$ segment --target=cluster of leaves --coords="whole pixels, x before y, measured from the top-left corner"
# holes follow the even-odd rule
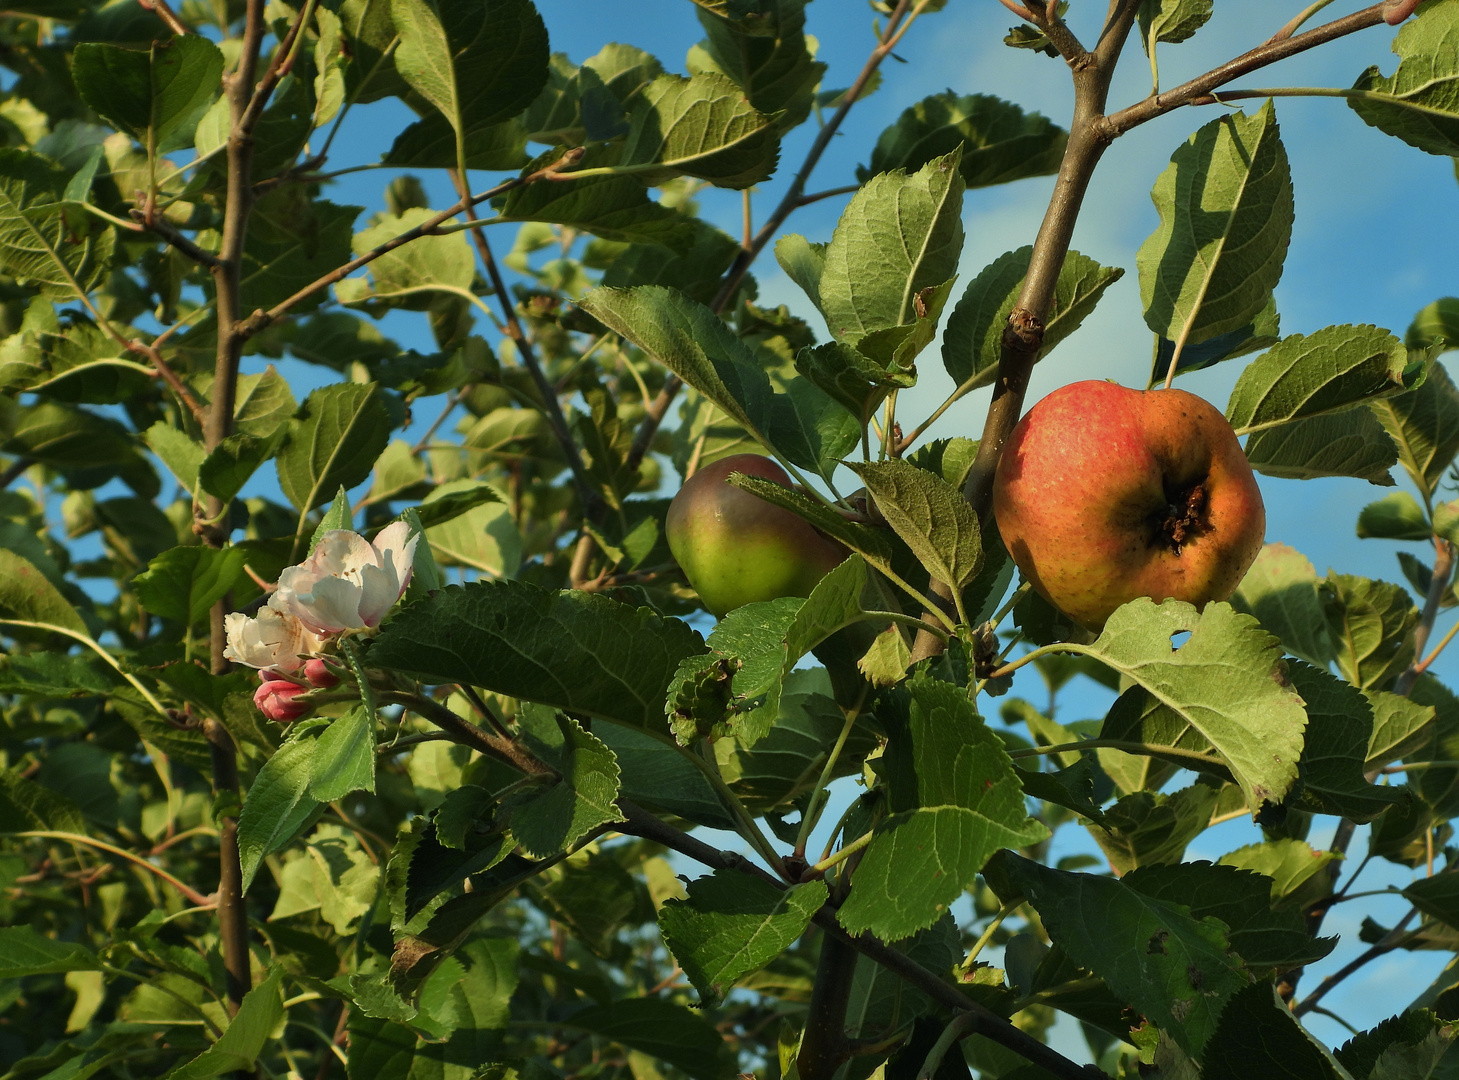
[[[1436,863],[1459,808],[1459,699],[1424,671],[1422,648],[1450,591],[1459,509],[1439,489],[1459,453],[1459,391],[1436,358],[1459,328],[1452,299],[1425,308],[1404,340],[1365,324],[1281,337],[1274,297],[1293,227],[1291,174],[1272,103],[1210,121],[1178,148],[1152,191],[1162,221],[1136,260],[1157,379],[1253,354],[1225,408],[1256,469],[1271,477],[1350,476],[1411,484],[1361,511],[1360,536],[1436,542],[1434,565],[1403,556],[1404,585],[1316,571],[1298,551],[1268,547],[1230,604],[1132,603],[1092,639],[1019,584],[999,538],[962,495],[978,444],[902,435],[895,404],[938,334],[955,401],[992,381],[1036,248],[1003,254],[954,297],[965,191],[1057,171],[1069,134],[1004,99],[947,92],[914,104],[877,138],[830,238],[775,234],[805,195],[799,184],[748,247],[698,216],[697,199],[766,181],[800,125],[841,123],[856,95],[825,87],[801,0],[696,0],[705,35],[679,76],[631,45],[610,45],[578,66],[556,53],[532,0],[406,0],[206,7],[46,1],[0,13],[8,80],[0,106],[0,812],[0,1056],[7,1078],[290,1076],[412,1078],[793,1076],[816,1027],[831,1027],[844,1076],[912,1076],[932,1056],[953,1074],[1031,1080],[1070,1064],[1041,1045],[1058,1013],[1079,1019],[1106,1074],[1225,1079],[1269,1063],[1298,1078],[1441,1076],[1459,1015],[1459,974],[1449,970],[1404,1013],[1333,1053],[1312,1040],[1273,991],[1334,947],[1320,932],[1338,858],[1305,842],[1315,814],[1369,826],[1372,855],[1424,871],[1403,892],[1416,914],[1398,928],[1365,928],[1376,948],[1459,948],[1459,881]],[[289,729],[265,722],[253,705],[254,674],[222,663],[222,611],[256,611],[269,584],[331,527],[372,531],[402,517],[423,537],[406,606],[347,653],[349,679]],[[751,448],[778,458],[805,488],[736,481],[809,520],[853,553],[810,594],[738,608],[706,634],[665,542],[666,477]],[[1396,75],[1365,72],[1349,99],[1364,120],[1432,154],[1459,155],[1454,87],[1459,0],[1430,0],[1398,37]],[[449,172],[463,199],[437,212],[411,174],[392,180],[376,214],[326,198],[335,145],[345,115],[388,97],[415,110],[379,165]],[[1124,270],[1066,253],[1035,360],[1075,331]],[[780,266],[826,320],[829,341],[784,308],[762,305],[747,266],[771,239]],[[1138,21],[1147,50],[1191,37],[1210,0],[1145,0]],[[1181,859],[1210,824],[1250,812],[1264,834],[1213,864]],[[1022,644],[1051,692],[1048,708],[1008,697],[995,728],[984,717],[1010,683],[997,668]],[[1103,720],[1061,723],[1054,697],[1076,677],[1120,692]],[[890,7],[857,92],[875,90],[876,65],[936,0]],[[863,783],[820,854],[806,848],[836,779]],[[1055,832],[1083,827],[1108,859],[1048,864]],[[434,351],[404,349],[379,323],[398,311],[423,313]],[[977,1018],[958,1073],[939,1036],[953,1012]],[[269,359],[332,371],[302,402]],[[1058,6],[1051,26],[1013,31],[1010,44],[1059,51]],[[738,833],[754,862],[689,835],[698,828]],[[946,647],[913,665],[918,625]],[[488,239],[514,223],[515,241],[497,263]],[[403,435],[423,409],[440,417],[414,442]],[[466,188],[471,171],[499,174],[482,198]],[[243,919],[243,956],[224,922]]]

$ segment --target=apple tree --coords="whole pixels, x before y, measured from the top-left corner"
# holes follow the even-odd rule
[[[19,0],[0,15],[0,1067],[6,1080],[226,1076],[400,1080],[917,1077],[1394,1080],[1459,1072],[1459,963],[1367,996],[1363,1015],[1338,1016],[1328,995],[1384,957],[1458,953],[1459,698],[1430,670],[1454,636],[1459,394],[1441,356],[1459,332],[1459,299],[1425,295],[1410,326],[1280,326],[1276,288],[1294,238],[1298,187],[1277,116],[1291,97],[1328,97],[1326,116],[1401,140],[1415,164],[1459,155],[1459,0],[1264,4],[1244,46],[1171,86],[1159,58],[1200,53],[1215,0],[872,0],[682,0],[699,24],[682,61],[617,41],[572,58],[552,42],[592,6],[512,0]],[[1225,439],[1222,467],[1261,475],[1268,498],[1313,478],[1350,477],[1393,489],[1325,527],[1408,544],[1395,582],[1384,553],[1321,577],[1295,546],[1260,544],[1259,501],[1229,524],[1206,472],[1172,487],[1143,453],[1158,438],[1176,455]],[[1142,422],[1087,397],[1052,437],[1016,437],[1035,365],[1078,329],[1128,270],[1154,344]],[[1124,136],[1155,121],[1170,163],[1141,178],[1160,220],[1129,268],[1071,249],[1092,178],[1119,165]],[[960,10],[1018,60],[1019,79],[905,99],[885,130],[860,120]],[[1051,191],[1041,226],[959,281],[968,195],[1022,182]],[[1342,43],[1368,50],[1348,88],[1264,86],[1288,59]],[[1171,559],[1208,550],[1222,569],[1199,595],[1100,555],[1123,542]],[[1159,505],[1118,519],[1062,504],[1074,476],[1095,504],[1127,480],[1155,491]],[[1169,405],[1218,365],[1235,387],[1194,420]],[[1031,485],[1016,536],[993,505],[1016,452]],[[1018,102],[1030,85],[1072,86],[1069,114],[1049,118]],[[1055,584],[1059,562],[1112,602],[1092,615]],[[935,409],[914,408],[913,387],[940,362],[953,388]],[[739,556],[774,594],[750,599],[722,580]],[[864,45],[859,67],[818,60],[819,37]],[[718,493],[669,513],[674,492],[703,469]],[[645,26],[631,5],[616,12],[624,43]],[[831,169],[833,140],[865,164]]]

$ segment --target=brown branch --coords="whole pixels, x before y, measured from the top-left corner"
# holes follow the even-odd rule
[[[1379,2],[1350,15],[1289,38],[1269,41],[1177,87],[1114,113],[1104,120],[1102,125],[1104,137],[1112,139],[1145,122],[1210,96],[1211,92],[1239,77],[1320,45],[1382,23],[1387,5]]]
[[[806,1023],[796,1064],[801,1080],[831,1080],[842,1064],[852,1056],[852,1048],[845,1030],[845,1019],[852,989],[858,954],[849,942],[842,937],[826,933],[823,937]]]
[[[1400,947],[1407,936],[1405,932],[1407,926],[1419,912],[1413,907],[1402,920],[1377,943],[1336,972],[1326,977],[1313,992],[1292,1008],[1293,1015],[1300,1016],[1316,1008],[1318,1001],[1344,980],[1370,962]]]
[[[906,29],[904,22],[913,5],[911,0],[899,0],[886,25],[881,38],[835,112],[819,132],[785,195],[750,243],[737,254],[709,308],[718,314],[726,307],[752,263],[774,237],[786,220],[799,206],[810,175],[845,118],[886,56],[890,54]],[[671,374],[645,414],[636,433],[627,458],[627,466],[634,469],[641,463],[682,384],[682,380]]]
[[[146,10],[152,10],[174,35],[183,36],[194,32],[185,25],[171,8],[165,0],[138,0],[140,6]]]
[[[1034,14],[1028,9],[1024,7],[1015,0],[999,0],[1000,3],[1018,17],[1030,22],[1034,22],[1035,18]]]
[[[141,208],[133,208],[129,215],[138,222],[140,227],[152,232],[199,264],[211,268],[218,264],[218,257],[202,248],[174,227],[164,218]]]
[[[132,339],[125,344],[130,351],[146,357],[151,363],[159,376],[174,393],[200,426],[205,426],[208,418],[206,410],[191,390],[167,363],[158,350],[151,345],[138,339]]]
[[[30,467],[35,464],[35,460],[21,455],[0,471],[0,490],[4,490]]]
[[[506,334],[514,343],[521,359],[542,400],[543,412],[555,437],[562,449],[573,478],[585,518],[596,521],[604,508],[603,500],[590,479],[581,450],[572,436],[555,389],[545,376],[530,339],[521,322],[484,232],[477,227],[469,230],[478,254],[495,293],[506,324]],[[465,177],[457,169],[450,170],[467,222],[478,222]]]
[[[417,226],[322,276],[267,311],[258,310],[241,322],[237,330],[243,338],[250,337],[269,326],[302,300],[405,244],[427,235],[433,235],[444,222],[468,208],[515,188],[547,178],[581,160],[583,151],[580,147],[566,152],[557,162],[524,177],[516,177],[448,208]]]
[[[306,0],[291,24],[283,39],[279,44],[264,75],[253,88],[242,115],[242,126],[247,132],[252,132],[278,83],[288,71],[292,63],[291,56],[293,47],[301,32],[304,20],[313,13],[315,5]]]
[[[431,699],[413,694],[388,691],[378,693],[378,701],[402,705],[446,732],[459,744],[467,746],[508,765],[527,775],[554,775],[554,771],[534,757],[513,740],[483,729],[460,716],[444,705]]]
[[[1079,1065],[970,999],[933,972],[867,934],[852,937],[839,925],[833,909],[829,904],[818,911],[812,920],[828,934],[878,963],[950,1011],[972,1015],[971,1029],[1045,1069],[1059,1080],[1089,1080],[1105,1075],[1096,1069]],[[626,820],[616,826],[622,832],[658,842],[713,869],[727,869],[750,873],[784,890],[787,885],[742,855],[717,849],[663,822],[627,799],[616,801]]]
[[[1048,208],[1035,241],[1023,287],[1003,333],[999,367],[977,455],[964,485],[964,495],[983,520],[990,514],[992,482],[1003,446],[1020,417],[1031,371],[1042,346],[1044,324],[1090,180],[1110,140],[1104,110],[1117,61],[1140,5],[1140,0],[1118,0],[1095,50],[1070,66],[1075,92],[1075,105],[1068,142]],[[915,661],[939,653],[944,644],[934,633],[919,631],[912,655]],[[933,598],[947,602],[953,592],[946,583],[933,582]],[[932,621],[936,616],[927,612],[923,621]]]
[[[264,0],[248,0],[237,68],[222,79],[230,110],[230,126],[227,144],[227,187],[220,250],[210,269],[214,279],[218,332],[211,403],[203,427],[205,450],[212,452],[232,431],[242,339],[236,330],[241,288],[242,255],[252,203],[250,179],[253,147],[252,129],[242,124],[264,35]],[[243,894],[236,811],[220,815],[218,917],[229,1009],[235,1013],[252,984],[248,915]],[[209,717],[202,726],[209,743],[215,792],[237,805],[239,790],[235,744],[225,727]],[[223,548],[229,533],[223,501],[210,494],[204,501],[196,527],[208,547]],[[210,657],[213,674],[227,672],[225,617],[228,605],[226,597],[214,604],[210,612]]]

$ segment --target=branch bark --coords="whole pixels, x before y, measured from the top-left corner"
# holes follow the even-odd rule
[[[221,246],[215,263],[210,267],[215,283],[218,336],[212,397],[204,426],[205,447],[210,453],[232,432],[239,364],[244,340],[236,328],[240,298],[242,253],[252,204],[251,177],[253,133],[243,120],[252,91],[265,27],[264,0],[248,0],[238,66],[224,78],[224,90],[230,105],[231,124],[227,146],[227,188]],[[252,982],[247,912],[243,896],[237,834],[237,811],[225,812],[220,819],[220,880],[218,894],[219,927],[230,1011],[236,1012]],[[215,792],[230,796],[235,808],[238,804],[236,749],[227,730],[210,718],[203,725],[209,743]],[[209,547],[222,548],[229,538],[225,504],[214,496],[208,496],[196,528]],[[210,654],[212,671],[217,675],[227,671],[225,619],[227,598],[215,603],[210,613]]]
[[[1077,1064],[970,999],[933,972],[869,935],[851,936],[839,925],[833,908],[829,904],[818,911],[812,920],[828,935],[878,963],[953,1012],[970,1014],[970,1033],[979,1033],[1041,1067],[1059,1080],[1090,1080],[1105,1076],[1098,1069]],[[616,803],[627,819],[617,827],[624,833],[656,841],[713,869],[730,869],[753,874],[783,890],[787,886],[740,854],[719,850],[663,822],[629,800],[620,798]]]
[[[544,415],[562,449],[573,478],[585,519],[597,522],[605,505],[588,474],[581,450],[573,438],[554,386],[546,378],[529,337],[523,327],[485,235],[481,229],[470,229],[470,233],[479,257],[498,300],[506,325],[507,336],[513,341],[534,385],[542,399]],[[463,212],[468,221],[478,221],[465,177],[458,170],[450,170],[461,202]]]
[[[1117,0],[1095,50],[1070,63],[1075,92],[1075,105],[1068,143],[1042,225],[1034,243],[1028,272],[1003,334],[999,367],[976,458],[963,487],[964,495],[985,522],[991,511],[992,481],[1003,446],[1020,417],[1031,371],[1043,342],[1044,325],[1089,182],[1111,138],[1104,112],[1115,67],[1140,5],[1140,0]],[[941,639],[927,630],[919,632],[913,651],[913,661],[937,654],[944,647]],[[953,592],[946,583],[933,582],[934,598],[948,603]],[[936,617],[929,611],[923,620],[929,622]]]

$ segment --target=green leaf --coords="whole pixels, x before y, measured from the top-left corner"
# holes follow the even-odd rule
[[[486,483],[463,479],[448,482],[435,488],[421,505],[419,511],[431,552],[440,565],[469,567],[499,577],[515,577],[522,560],[522,539],[510,508],[502,502],[500,495]]]
[[[308,795],[317,741],[311,733],[319,726],[314,721],[296,726],[293,735],[260,769],[247,793],[239,819],[238,842],[242,875],[242,890],[246,892],[265,856],[277,850],[301,829],[318,808],[319,803]]]
[[[705,71],[688,78],[670,74],[659,75],[636,95],[629,109],[630,128],[623,147],[621,166],[657,166],[634,171],[645,184],[658,185],[678,175],[693,176],[720,187],[743,189],[768,178],[775,168],[779,147],[776,120],[754,109],[739,86],[723,75]]]
[[[1281,275],[1293,221],[1293,195],[1286,153],[1281,144],[1273,106],[1268,101],[1254,117],[1237,112],[1206,124],[1177,150],[1151,192],[1161,219],[1160,227],[1143,244],[1137,256],[1146,323],[1157,335],[1193,345],[1244,326],[1264,310]]]
[[[1253,469],[1268,476],[1292,479],[1309,479],[1332,476],[1352,476],[1382,486],[1393,486],[1390,469],[1398,462],[1399,452],[1393,440],[1365,407],[1359,406],[1349,411],[1296,421],[1256,433],[1248,438],[1245,451]]]
[[[1273,295],[1259,314],[1247,325],[1211,338],[1199,344],[1185,346],[1180,353],[1177,374],[1203,369],[1224,361],[1268,349],[1280,341],[1280,320]],[[1151,384],[1163,381],[1175,356],[1175,342],[1158,335]]]
[[[943,338],[942,355],[944,366],[956,383],[976,388],[994,381],[1001,352],[1002,335],[1022,289],[1032,254],[1031,245],[1004,254],[983,270],[968,286],[948,320]],[[1095,307],[1106,289],[1125,274],[1122,268],[1105,267],[1071,249],[1062,266],[1044,328],[1044,335],[1037,359],[1042,359],[1060,342],[1074,332]]]
[[[1336,660],[1339,671],[1347,681],[1362,689],[1383,690],[1406,669],[1413,658],[1413,647],[1409,633],[1418,620],[1418,612],[1406,589],[1389,583],[1350,575],[1330,574],[1321,584],[1330,638],[1337,646]]]
[[[1215,917],[1227,926],[1230,945],[1250,970],[1281,969],[1315,962],[1332,951],[1337,938],[1313,939],[1303,913],[1293,907],[1273,908],[1273,880],[1265,875],[1232,866],[1202,862],[1140,868],[1122,877],[1123,883],[1148,896],[1186,906],[1193,918]]]
[[[1010,888],[999,888],[1002,900],[1020,894],[1033,903],[1052,940],[1080,965],[1104,980],[1113,992],[1169,1034],[1185,1052],[1198,1056],[1217,1029],[1217,1017],[1226,1001],[1247,983],[1230,953],[1226,925],[1215,917],[1194,918],[1187,906],[1143,893],[1122,881],[1094,875],[1069,873],[1047,868],[1008,852],[999,856],[994,877],[1008,880]]]
[[[422,236],[387,253],[368,265],[369,285],[361,278],[346,279],[336,286],[336,293],[346,302],[377,300],[421,311],[430,301],[429,293],[421,294],[435,285],[445,289],[469,290],[475,278],[475,256],[465,233]],[[405,209],[400,215],[384,215],[353,237],[351,247],[356,255],[364,254],[409,231],[436,215],[425,206]]]
[[[1325,669],[1335,657],[1333,645],[1329,637],[1315,570],[1306,556],[1285,544],[1266,544],[1232,597],[1232,604],[1239,610],[1257,617],[1263,628],[1277,636],[1288,652]]]
[[[0,927],[0,976],[9,979],[23,976],[99,969],[100,961],[90,949],[79,943],[58,941],[39,933],[29,925]]]
[[[238,1010],[221,1037],[198,1057],[167,1074],[167,1080],[206,1080],[238,1071],[251,1071],[275,1029],[283,1021],[284,1011],[281,990],[282,967],[274,964],[265,979],[245,994]]]
[[[1393,76],[1382,77],[1376,65],[1368,68],[1353,85],[1357,94],[1348,98],[1348,103],[1365,122],[1428,153],[1451,157],[1459,156],[1459,6],[1451,0],[1434,0],[1424,6],[1419,18],[1407,20],[1394,39],[1391,48],[1401,59]]]
[[[388,441],[391,421],[375,384],[342,383],[320,388],[308,396],[299,416],[290,422],[288,439],[275,460],[282,491],[302,514],[321,504],[339,487],[351,488],[365,479]]]
[[[156,421],[143,435],[143,440],[187,491],[192,492],[199,479],[199,470],[207,454],[202,445],[174,426],[164,421]]]
[[[1364,772],[1372,772],[1420,750],[1431,736],[1435,717],[1434,708],[1388,692],[1370,691],[1365,694],[1373,708],[1374,719],[1364,767]]]
[[[657,732],[662,730],[664,693],[681,659],[704,650],[697,634],[684,623],[615,602],[604,596],[573,591],[552,592],[512,580],[449,587],[398,612],[385,627],[369,651],[370,666],[414,672],[437,682],[465,682],[508,695]]]
[[[226,502],[235,498],[258,468],[273,457],[287,436],[287,429],[282,425],[268,438],[259,438],[245,432],[238,432],[225,438],[200,463],[195,474],[204,491]]]
[[[74,607],[32,563],[12,551],[0,547],[0,623],[7,619],[15,619],[52,625],[85,634],[86,626]]]
[[[1240,990],[1226,1004],[1206,1049],[1202,1074],[1203,1080],[1247,1080],[1255,1074],[1277,1080],[1351,1080],[1327,1049],[1305,1030],[1284,1002],[1279,999],[1271,983],[1262,980]]]
[[[960,589],[976,575],[982,562],[981,529],[976,513],[962,496],[962,492],[936,475],[899,460],[849,465],[861,479],[887,522],[936,578]]]
[[[455,131],[440,114],[432,114],[401,130],[382,160],[383,164],[411,168],[456,168],[458,160]],[[518,170],[528,163],[526,148],[528,133],[517,118],[503,122],[474,128],[466,132],[463,148],[467,169]]]
[[[765,966],[801,937],[814,914],[826,900],[828,892],[825,882],[815,881],[783,890],[760,878],[737,871],[718,871],[689,883],[686,900],[668,900],[659,911],[659,923],[664,939],[707,1006],[721,1001],[738,979]]]
[[[785,680],[801,658],[836,631],[858,620],[862,611],[860,599],[867,577],[864,561],[852,555],[824,576],[805,600],[787,596],[772,601],[743,605],[720,620],[707,643],[716,654],[734,660],[724,668],[733,673],[731,687],[736,709],[729,717],[730,728],[744,746],[752,747],[767,734],[778,717]]]
[[[827,66],[814,60],[814,41],[804,35],[804,0],[775,0],[750,19],[729,18],[724,11],[710,11],[703,4],[697,14],[709,37],[689,53],[690,74],[713,70],[730,78],[743,89],[751,105],[762,114],[776,117],[781,133],[800,125],[809,114],[816,89]]]
[[[1365,326],[1331,326],[1306,336],[1297,333],[1284,339],[1244,369],[1228,401],[1226,416],[1239,435],[1269,429],[1291,421],[1339,412],[1363,400],[1399,393],[1410,388],[1423,371],[1422,365],[1411,365],[1404,345],[1385,329]]]
[[[1180,863],[1188,844],[1209,826],[1218,796],[1217,789],[1205,782],[1169,793],[1140,790],[1124,795],[1107,809],[1099,826],[1090,830],[1115,871],[1123,875],[1138,867]]]
[[[812,299],[817,302],[835,339],[854,345],[873,332],[913,323],[917,316],[916,298],[925,290],[948,281],[955,275],[963,240],[961,217],[963,183],[958,171],[957,152],[931,160],[911,176],[901,171],[877,176],[863,186],[849,202],[824,252],[821,272]]]
[[[580,307],[666,366],[764,444],[776,447],[794,464],[828,474],[860,436],[854,419],[842,409],[839,416],[828,396],[808,383],[798,389],[794,380],[789,393],[779,395],[749,345],[709,309],[673,289],[659,286],[643,286],[629,289],[596,288],[580,301]]]
[[[1436,1030],[1442,1023],[1434,1014],[1424,1009],[1412,1008],[1404,1013],[1388,1018],[1371,1030],[1357,1034],[1335,1052],[1337,1059],[1353,1076],[1370,1080],[1400,1080],[1404,1077],[1437,1077],[1445,1074],[1432,1074],[1423,1070],[1388,1074],[1385,1066],[1384,1075],[1378,1076],[1374,1071],[1381,1059],[1393,1064],[1405,1051],[1418,1049],[1428,1043],[1432,1037],[1444,1035],[1443,1030]]]
[[[82,811],[71,799],[11,769],[0,769],[0,828],[9,831],[47,830],[85,834],[89,831]],[[13,659],[7,666],[7,674],[13,672]]]
[[[395,68],[417,93],[437,109],[462,147],[496,124],[509,119],[531,104],[547,81],[549,51],[547,30],[531,0],[391,0],[390,10],[400,42],[394,57]],[[422,142],[438,122],[433,115],[413,126],[424,130],[413,137]]]
[[[615,803],[620,791],[620,770],[615,756],[603,741],[584,729],[577,721],[551,710],[528,705],[519,710],[517,719],[523,740],[536,757],[556,770],[559,778],[544,788],[534,789],[511,809],[511,837],[532,857],[545,858],[570,849],[599,826],[625,820]]]
[[[1300,699],[1286,680],[1278,641],[1249,616],[1238,614],[1226,603],[1211,603],[1201,612],[1181,601],[1166,601],[1159,605],[1143,597],[1116,610],[1093,645],[1072,649],[1094,657],[1141,686],[1207,739],[1230,766],[1254,814],[1267,801],[1279,802],[1296,779],[1306,720]],[[1191,637],[1175,648],[1171,639],[1188,631]]]
[[[1442,364],[1430,365],[1428,377],[1415,389],[1403,394],[1373,402],[1370,406],[1398,449],[1399,458],[1404,468],[1426,499],[1434,495],[1439,483],[1459,452],[1459,391]]]
[[[69,173],[40,156],[17,148],[0,148],[0,270],[52,298],[75,302],[79,292],[88,292],[99,284],[109,270],[116,239],[112,227],[62,201]]]
[[[906,685],[910,704],[906,720],[891,732],[884,762],[890,776],[891,814],[875,829],[875,836],[857,869],[854,887],[837,914],[842,925],[853,934],[868,930],[887,941],[905,938],[935,923],[972,883],[990,857],[1001,848],[1036,844],[1049,834],[1045,827],[1027,815],[1022,786],[998,736],[985,727],[962,688],[921,676]]]
[[[1287,839],[1249,845],[1221,857],[1218,863],[1255,871],[1273,880],[1271,897],[1274,905],[1293,904],[1300,906],[1331,893],[1330,862],[1339,857],[1335,853],[1315,850],[1301,840]]]
[[[297,185],[285,184],[259,197],[251,210],[243,255],[241,290],[241,310],[269,309],[349,260],[352,225],[361,208],[308,198]],[[295,317],[319,306],[329,297],[323,288],[297,301],[290,310]],[[253,431],[261,437],[267,432]]]
[[[1459,875],[1452,873],[1437,873],[1431,877],[1416,879],[1402,890],[1403,896],[1422,912],[1451,926],[1459,927]]]
[[[620,770],[620,795],[655,812],[674,815],[707,827],[734,830],[738,820],[727,807],[701,770],[683,755],[667,752],[663,741],[643,731],[609,724],[598,726],[595,734],[613,752]]]
[[[1403,798],[1394,788],[1373,786],[1364,775],[1373,728],[1373,707],[1359,690],[1322,670],[1298,662],[1288,666],[1293,685],[1305,702],[1308,719],[1305,744],[1300,765],[1301,787],[1298,806],[1366,823]]]
[[[1423,510],[1407,491],[1398,491],[1367,505],[1360,512],[1357,523],[1357,537],[1362,538],[1376,538],[1409,541],[1428,541],[1433,534],[1433,530]]]
[[[936,158],[961,150],[958,168],[968,189],[1057,173],[1067,142],[1067,133],[1039,113],[1026,113],[1017,105],[988,94],[959,95],[950,90],[930,96],[905,110],[894,124],[882,132],[871,155],[869,167],[857,170],[858,179],[864,183],[875,175],[899,169],[913,172]]]
[[[696,1080],[727,1080],[734,1071],[729,1049],[716,1029],[705,1019],[689,1009],[660,998],[640,997],[584,1008],[572,1014],[561,1022],[647,1054],[680,1068]]]
[[[152,42],[148,53],[108,44],[87,42],[76,46],[72,62],[72,77],[83,100],[102,117],[141,143],[150,158],[192,146],[194,130],[218,90],[225,60],[216,43],[203,36],[190,34]]]
[[[1212,0],[1144,0],[1138,12],[1140,27],[1140,38],[1148,55],[1154,46],[1151,40],[1170,43],[1179,43],[1189,39],[1209,20],[1212,12]]]
[[[1415,350],[1429,350],[1440,338],[1444,340],[1447,349],[1459,348],[1459,297],[1443,297],[1428,304],[1416,314],[1405,335],[1405,346]]]
[[[152,613],[192,626],[204,617],[215,602],[222,598],[243,575],[246,553],[240,548],[213,549],[200,545],[172,548],[151,560],[146,571],[132,580],[138,600]]]
[[[329,803],[356,791],[375,792],[375,774],[376,742],[373,718],[367,706],[357,704],[341,716],[334,719],[318,738],[313,752],[307,797],[319,803]]]
[[[521,186],[505,194],[496,207],[501,221],[541,221],[576,227],[613,242],[654,244],[686,253],[699,237],[693,218],[649,198],[645,185],[633,175],[600,175],[573,181],[565,178]],[[616,164],[617,154],[607,148],[589,148],[579,168],[587,169]],[[528,172],[549,165],[561,155],[555,151],[541,157],[528,166]]]

